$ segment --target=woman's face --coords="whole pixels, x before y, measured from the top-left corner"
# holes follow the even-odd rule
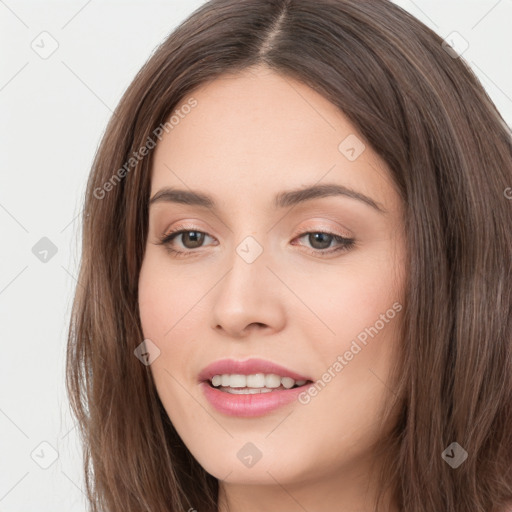
[[[288,489],[316,480],[325,482],[334,477],[354,481],[371,466],[371,445],[382,435],[381,412],[393,389],[390,370],[397,356],[398,330],[402,316],[405,254],[402,205],[386,166],[333,104],[305,85],[260,67],[237,75],[226,75],[196,90],[177,107],[179,114],[154,151],[148,238],[139,284],[140,315],[145,338],[156,356],[150,366],[161,401],[181,438],[202,467],[226,484],[280,484]],[[243,362],[258,358],[254,364],[206,367],[227,360]],[[163,245],[158,243],[171,231],[186,230]],[[295,191],[323,186],[325,193]],[[215,390],[207,378],[214,378]]]

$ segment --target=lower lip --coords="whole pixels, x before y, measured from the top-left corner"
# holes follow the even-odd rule
[[[261,416],[271,412],[298,399],[298,395],[303,392],[307,385],[295,388],[255,394],[233,394],[221,391],[213,387],[207,382],[201,382],[201,388],[206,398],[213,407],[218,411],[229,416],[242,417],[250,417]]]

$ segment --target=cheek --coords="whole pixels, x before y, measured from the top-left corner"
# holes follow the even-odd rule
[[[151,365],[151,370],[164,405],[173,397],[172,402],[179,404],[174,398],[180,396],[181,390],[179,383],[190,385],[195,375],[191,370],[197,363],[194,359],[202,351],[201,343],[208,319],[203,316],[205,305],[200,301],[204,294],[204,280],[187,270],[181,271],[170,265],[161,255],[148,251],[142,265],[139,280],[139,312],[144,338],[150,339],[160,350],[159,356]],[[196,328],[200,325],[201,329]]]
[[[200,295],[197,284],[200,280],[191,276],[187,276],[184,272],[172,270],[171,266],[153,251],[148,251],[142,265],[139,278],[138,291],[139,312],[144,336],[160,343],[170,339],[172,335],[180,326],[193,304],[198,302]]]
[[[169,306],[173,301],[166,291],[166,286],[161,271],[155,263],[150,253],[147,250],[140,272],[138,286],[138,295],[139,313],[144,336],[153,340],[162,338],[163,331],[166,318],[165,312],[170,310]]]
[[[191,305],[197,302],[198,290],[188,286],[182,274],[171,273],[168,265],[150,251],[148,251],[142,265],[139,280],[139,311],[144,338],[149,339],[160,349],[159,355],[152,363],[150,368],[158,394],[169,417],[182,437],[189,426],[197,422],[201,424],[204,419],[198,409],[190,405],[191,401],[190,393],[192,384],[184,370],[193,366],[193,355],[198,353],[197,341],[200,337],[191,335],[189,322],[194,315],[194,309],[191,310]]]
[[[364,341],[368,329],[375,332],[372,328],[376,323],[379,337],[391,336],[397,321],[399,305],[393,310],[393,304],[397,303],[402,304],[403,296],[403,285],[402,278],[397,271],[402,263],[394,258],[393,254],[388,248],[379,253],[374,253],[364,257],[356,255],[343,261],[338,267],[330,266],[305,276],[301,274],[301,279],[293,278],[293,269],[289,270],[290,274],[287,282],[294,282],[294,293],[303,300],[310,313],[301,304],[302,312],[296,311],[291,323],[303,323],[305,328],[309,328],[306,339],[315,340],[315,351],[324,355],[339,354],[350,348],[351,341],[358,336]],[[374,346],[374,351],[386,350],[386,345]]]

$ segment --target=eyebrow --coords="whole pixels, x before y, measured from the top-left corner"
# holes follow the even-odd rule
[[[332,183],[310,186],[282,192],[278,193],[274,198],[274,208],[283,208],[296,205],[313,199],[336,196],[343,196],[360,201],[371,207],[381,213],[387,213],[381,204],[362,193],[341,185]],[[166,187],[159,190],[150,200],[149,205],[161,202],[170,202],[203,207],[215,210],[216,206],[215,200],[210,196],[201,192]]]

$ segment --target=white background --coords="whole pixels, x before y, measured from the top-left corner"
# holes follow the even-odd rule
[[[51,2],[11,0],[0,0],[0,28],[1,48],[0,87],[1,170],[0,179],[0,309],[1,341],[0,376],[0,512],[85,511],[79,440],[68,407],[64,386],[65,347],[72,296],[76,282],[80,244],[79,217],[86,180],[94,154],[112,111],[136,73],[154,49],[182,20],[203,2],[196,0],[140,1],[94,0]],[[512,0],[453,1],[401,0],[397,2],[444,38],[454,31],[459,32],[470,44],[463,56],[475,71],[507,122],[512,125],[512,69],[510,51],[512,44]],[[42,31],[47,31],[58,44],[57,50],[45,60],[30,47],[39,44]],[[46,262],[39,261],[31,249],[43,237],[49,237],[58,252]],[[46,470],[39,466],[52,462],[53,448],[59,457]],[[49,49],[51,41],[47,39],[44,47]]]

